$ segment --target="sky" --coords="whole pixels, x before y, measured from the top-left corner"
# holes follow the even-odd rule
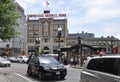
[[[120,0],[15,0],[24,8],[25,14],[25,15],[30,14],[43,14],[43,11],[47,9],[48,10],[50,10],[51,14],[55,14],[66,13],[67,17],[66,16],[68,25],[67,23],[69,33],[81,33],[83,31],[89,33],[94,33],[95,35],[95,37],[101,37],[101,36],[105,37],[109,36],[113,36],[120,39]],[[50,3],[46,6],[46,2]]]

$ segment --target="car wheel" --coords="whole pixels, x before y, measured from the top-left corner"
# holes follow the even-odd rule
[[[31,68],[29,66],[27,72],[28,76],[31,76],[32,75]]]
[[[60,79],[64,79],[66,77],[64,76],[60,76]]]
[[[24,59],[22,63],[25,63]]]
[[[12,66],[10,65],[9,63],[8,67]]]
[[[43,80],[43,75],[41,71],[39,71],[38,74],[38,78],[39,80]]]
[[[20,63],[20,61],[17,62]]]

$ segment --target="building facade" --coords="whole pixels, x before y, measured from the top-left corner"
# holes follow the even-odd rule
[[[60,15],[55,14],[51,14],[49,10],[45,10],[43,14],[34,15],[29,15],[28,19],[27,20],[27,46],[28,54],[34,54],[35,49],[36,51],[36,46],[40,47],[39,48],[39,53],[43,52],[46,53],[44,52],[51,54],[56,53],[56,52],[58,48],[59,43],[60,43],[60,47],[62,47],[66,46],[66,37],[68,33],[67,30],[67,19],[65,18],[58,18],[60,17],[64,14],[58,14]],[[61,32],[60,41],[58,41],[58,29],[61,28],[62,28]],[[36,17],[33,19],[31,18],[30,20],[30,16],[32,17],[34,16],[39,16],[37,19]],[[40,40],[39,41],[38,45],[37,43],[36,45],[36,39]],[[57,19],[56,17],[57,15]]]
[[[72,46],[76,44],[78,44],[78,37],[81,37],[81,42],[84,43],[84,41],[82,40],[86,39],[90,39],[95,38],[95,37],[94,33],[87,33],[86,31],[86,34],[83,30],[82,33],[74,33],[68,34],[67,39],[67,46]]]
[[[19,33],[21,34],[19,35],[18,35],[10,40],[11,41],[6,42],[2,42],[4,41],[0,40],[0,54],[10,56],[17,56],[18,54],[22,54],[23,51],[25,54],[26,50],[26,16],[24,14],[24,9],[16,2],[13,4],[16,6],[16,10],[20,16],[21,17],[16,20],[19,25],[18,26],[14,26],[14,29]]]
[[[82,37],[80,39],[82,47],[82,53],[84,54],[86,53],[88,55],[92,55],[97,53],[98,52],[103,51],[107,54],[119,54],[120,52],[120,48],[119,43],[120,45],[120,41],[119,39],[112,36],[110,37],[111,36],[105,37],[98,37],[100,38],[94,37],[94,34],[92,33],[87,33],[81,32],[83,33],[69,34],[68,33],[67,41],[67,45],[68,47],[69,45],[68,50],[70,49],[70,53],[69,54],[71,53],[71,55],[76,53],[73,52],[77,49],[78,49],[78,44],[79,46],[78,41],[78,37]],[[78,50],[76,54],[80,54],[80,53]]]
[[[26,54],[26,36],[27,32],[26,34],[27,30],[26,19],[25,13],[24,15],[24,10],[16,1],[15,3],[16,9],[20,16],[21,17],[17,19],[17,23],[20,25],[14,27],[15,30],[19,33],[20,33],[20,34],[13,38],[12,41],[12,54],[16,56],[22,54]]]
[[[96,48],[100,48],[102,50],[103,49],[106,54],[118,54],[120,52],[119,49],[119,42],[120,40],[119,39],[112,36],[111,37],[109,36],[107,37],[102,37],[90,39],[85,39],[84,43],[92,46],[92,47],[98,49]],[[100,51],[99,49],[98,51]]]
[[[112,36],[110,37],[111,36],[105,37],[101,37],[97,38],[93,36],[95,35],[92,33],[83,33],[85,32],[80,33],[68,34],[67,41],[67,46],[63,48],[61,48],[62,53],[63,52],[67,52],[67,59],[69,64],[71,58],[73,57],[75,58],[76,56],[79,60],[79,64],[80,63],[82,64],[84,60],[87,60],[85,59],[89,56],[98,55],[100,55],[100,53],[109,54],[107,55],[112,54],[120,54],[120,41],[119,39]]]

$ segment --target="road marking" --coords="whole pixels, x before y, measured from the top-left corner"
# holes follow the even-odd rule
[[[29,82],[34,82],[29,79],[17,73],[14,73],[14,74],[19,76],[28,81]]]

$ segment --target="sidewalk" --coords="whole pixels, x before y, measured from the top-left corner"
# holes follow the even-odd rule
[[[71,67],[70,65],[66,65],[67,68],[73,68],[82,69],[84,67],[73,66]]]

